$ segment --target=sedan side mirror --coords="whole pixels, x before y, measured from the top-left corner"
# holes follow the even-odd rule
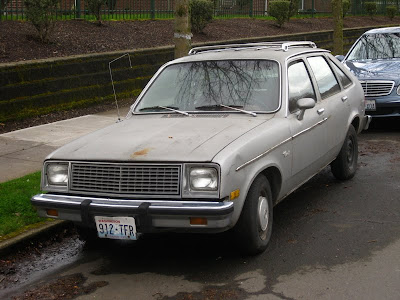
[[[297,101],[297,106],[300,110],[300,112],[297,118],[299,119],[297,120],[302,120],[304,116],[305,112],[305,110],[313,108],[315,105],[315,100],[311,98],[302,98]]]
[[[337,60],[338,59],[341,63],[343,61],[345,57],[342,55],[337,55],[335,56]]]

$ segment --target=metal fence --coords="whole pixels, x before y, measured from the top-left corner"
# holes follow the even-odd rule
[[[174,0],[106,0],[106,4],[101,8],[102,19],[107,20],[140,19],[168,19],[174,17]],[[268,0],[213,0],[214,6],[214,16],[220,18],[245,17],[259,17],[267,15]],[[57,6],[56,19],[85,19],[90,20],[95,18],[89,10],[85,0],[60,0]],[[25,19],[23,0],[0,0],[0,18],[12,20]],[[299,13],[304,14],[326,14],[332,13],[331,0],[299,0]],[[351,0],[351,6],[350,13],[354,15],[365,14],[364,3],[372,0]],[[384,14],[387,6],[392,5],[396,6],[399,10],[399,0],[376,0],[379,15]]]
[[[386,6],[396,6],[399,13],[399,0],[375,0],[377,1],[371,0],[350,0],[350,9],[349,13],[353,15],[362,15],[367,14],[363,5],[367,2],[375,2],[377,5],[377,14],[386,14]],[[332,4],[331,0],[299,0],[299,13],[307,14],[311,14],[332,13]]]
[[[103,19],[108,20],[113,19],[117,20],[130,19],[166,19],[174,17],[174,0],[106,0],[106,5],[102,5],[101,14]],[[223,18],[226,17],[246,17],[264,16],[266,8],[266,0],[214,0],[214,16]],[[68,19],[81,18],[90,20],[95,18],[89,10],[85,0],[60,0],[57,6],[56,15],[57,19]],[[25,19],[23,0],[0,0],[2,4],[0,12],[2,19],[9,19],[13,20],[20,19]]]

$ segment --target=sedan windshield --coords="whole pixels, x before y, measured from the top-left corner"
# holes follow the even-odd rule
[[[175,64],[167,67],[161,72],[144,95],[135,110],[137,112],[164,112],[166,107],[181,111],[190,111],[194,112],[207,111],[257,111],[268,112],[275,111],[279,106],[279,92],[280,88],[278,63],[273,61],[257,60],[226,60],[224,61],[207,61]]]
[[[362,36],[351,52],[347,59],[348,60],[355,60],[378,59],[383,59],[400,58],[400,33],[386,33],[382,34],[376,34],[366,35]]]

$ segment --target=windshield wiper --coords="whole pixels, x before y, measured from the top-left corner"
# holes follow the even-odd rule
[[[215,105],[207,105],[196,107],[194,108],[197,109],[209,109],[221,107],[228,108],[233,110],[242,112],[246,114],[249,114],[255,117],[258,115],[254,112],[248,111],[240,108],[243,108],[243,106],[230,106],[222,104],[217,104]]]
[[[162,109],[171,111],[175,112],[188,116],[190,116],[190,114],[186,112],[178,110],[178,108],[177,107],[167,106],[153,106],[151,107],[146,107],[139,110],[140,111],[151,110],[158,109]]]

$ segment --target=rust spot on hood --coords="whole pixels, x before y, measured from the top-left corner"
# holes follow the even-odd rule
[[[151,149],[152,148],[147,148],[134,152],[131,156],[131,158],[135,158],[139,156],[144,156],[148,154]]]

